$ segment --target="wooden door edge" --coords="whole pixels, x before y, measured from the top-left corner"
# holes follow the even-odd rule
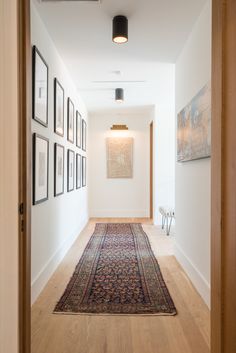
[[[150,126],[150,211],[149,213],[150,219],[153,219],[153,121],[151,121]]]
[[[31,147],[31,81],[31,48],[30,25],[30,0],[22,0],[18,2],[18,63],[18,90],[19,94],[18,98],[19,106],[19,124],[18,128],[19,144],[19,333],[19,353],[30,353],[31,349]]]

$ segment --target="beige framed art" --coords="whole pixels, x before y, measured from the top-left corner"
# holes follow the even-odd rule
[[[107,178],[133,178],[133,137],[108,137],[106,141],[107,147]]]

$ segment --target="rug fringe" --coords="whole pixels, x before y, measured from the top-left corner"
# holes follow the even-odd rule
[[[127,317],[141,317],[162,316],[170,316],[172,317],[177,315],[177,311],[173,313],[163,313],[145,314],[123,314],[105,313],[84,313],[66,312],[55,312],[55,311],[51,313],[57,315],[71,315],[76,316],[74,315],[83,316],[111,316],[116,317],[114,316],[120,317],[118,316]]]

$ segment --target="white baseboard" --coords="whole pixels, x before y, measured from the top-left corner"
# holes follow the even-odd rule
[[[121,210],[116,210],[105,209],[101,210],[91,210],[90,213],[90,217],[97,218],[144,218],[149,217],[149,210],[132,210],[128,209],[128,210],[123,209]]]
[[[176,258],[187,274],[196,289],[203,299],[206,304],[210,309],[210,285],[208,282],[184,252],[180,246],[176,243],[175,242],[174,250],[174,254]]]
[[[38,297],[53,274],[58,266],[61,262],[64,257],[86,225],[88,221],[87,217],[82,223],[81,221],[80,229],[68,239],[63,243],[51,257],[31,284],[31,306],[35,302]]]

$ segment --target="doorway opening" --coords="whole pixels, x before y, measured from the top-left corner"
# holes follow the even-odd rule
[[[21,84],[25,93],[21,98],[22,110],[22,117],[25,113],[25,120],[24,129],[21,136],[25,136],[26,140],[21,139],[21,154],[24,161],[19,184],[25,191],[20,197],[23,204],[29,206],[29,201],[31,198],[30,186],[31,174],[31,158],[29,158],[31,150],[31,129],[29,129],[30,113],[31,109],[30,105],[31,97],[31,86],[29,82],[31,82],[31,50],[29,22],[30,22],[29,7],[29,1],[22,1],[20,9],[20,19],[19,23],[21,31],[20,32],[21,37],[20,48],[24,48],[21,53],[20,57],[21,63],[21,71],[23,79]],[[31,286],[29,272],[30,274],[30,256],[29,252],[30,244],[30,212],[28,208],[23,208],[23,215],[25,216],[20,218],[20,222],[23,220],[27,226],[20,231],[20,240],[23,234],[27,235],[23,243],[21,239],[20,265],[21,281],[22,285],[20,289],[21,314],[20,317],[20,339],[22,352],[30,353],[30,321],[29,314],[30,310],[29,295]],[[214,322],[218,324],[213,327],[212,336],[215,349],[214,353],[222,352],[221,348],[223,347],[224,341],[221,319],[223,302],[220,298],[216,298],[216,294],[213,290],[212,295]],[[214,258],[214,263],[215,267],[212,268],[214,285],[215,290],[222,289],[221,280],[222,280],[221,263],[219,259],[223,261],[221,250],[222,235],[220,226],[217,230],[218,237],[212,240],[214,249],[217,249],[218,259]],[[222,161],[221,151],[219,148],[219,141],[214,136],[213,143],[213,149],[215,165],[215,169],[218,174],[213,176],[212,189],[212,194],[220,196],[217,200],[217,205],[221,204],[221,199],[222,195],[217,194],[220,187],[221,173],[216,162],[218,156]],[[222,32],[224,31],[221,20],[223,19],[226,23],[223,13],[223,2],[214,3],[213,14],[213,25]],[[223,107],[218,105],[220,100],[218,100],[215,108],[219,118],[218,122],[215,126],[215,133],[218,128],[221,132],[221,121],[222,117],[219,113]],[[215,215],[221,222],[221,214],[218,209],[216,213],[213,213],[213,224],[218,224]],[[214,42],[216,52],[219,53],[222,48],[222,43]],[[217,77],[221,70],[215,70],[213,79]],[[235,9],[231,2],[232,10],[228,12],[230,13],[232,17]],[[218,85],[221,98],[222,86]],[[222,58],[219,54],[218,59],[222,65]],[[212,67],[222,68],[222,66],[217,64]],[[153,211],[150,204],[150,216]],[[232,344],[232,335],[229,339]],[[231,256],[229,261],[234,261]],[[232,325],[233,321],[229,319]],[[215,33],[213,30],[213,38]]]

